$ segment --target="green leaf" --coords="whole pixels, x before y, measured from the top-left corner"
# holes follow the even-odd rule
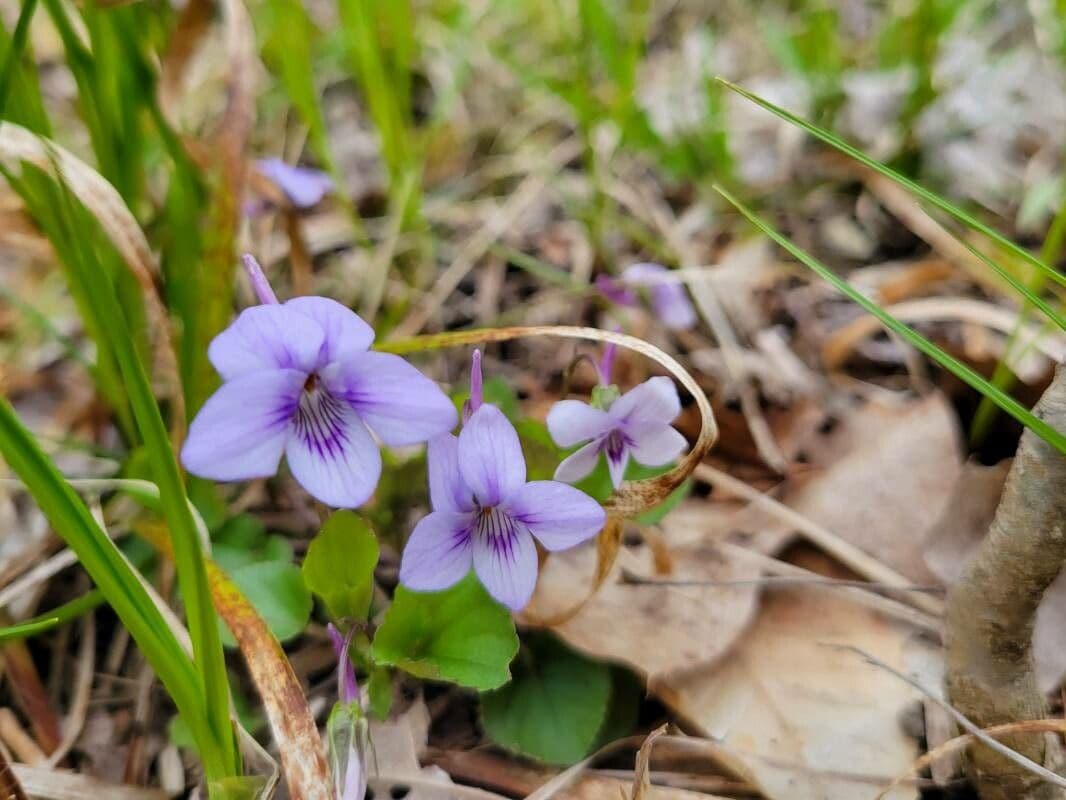
[[[611,668],[612,682],[610,704],[604,721],[597,734],[594,748],[598,748],[609,743],[630,735],[638,722],[641,703],[645,696],[645,688],[643,683],[632,671],[616,666]]]
[[[291,563],[276,561],[264,561],[241,567],[229,573],[230,577],[249,601],[261,615],[276,638],[283,642],[300,634],[308,623],[313,605],[311,596],[301,576],[300,570]],[[231,647],[236,644],[228,630],[220,626],[225,643]]]
[[[904,187],[917,196],[952,216],[973,230],[986,236],[1008,251],[1034,267],[1059,284],[1066,286],[1066,277],[1031,253],[995,231],[965,211],[936,194],[860,151],[829,131],[815,125],[721,77],[716,79],[728,88],[790,123],[801,128],[817,138]]]
[[[573,652],[550,636],[540,636],[532,639],[516,663],[515,678],[502,688],[482,695],[482,718],[485,730],[494,741],[510,750],[552,764],[568,765],[579,761],[590,751],[605,720],[611,695],[612,679],[610,668]]]
[[[776,243],[817,274],[911,344],[973,388],[993,401],[1005,411],[1061,452],[1066,453],[1066,435],[1056,430],[997,387],[887,312],[848,283],[823,264],[793,243],[721,186],[714,186],[716,190],[752,223]]]
[[[449,681],[481,690],[497,688],[509,679],[508,666],[518,649],[518,639],[510,613],[490,597],[472,573],[455,586],[442,592],[417,593],[400,586],[375,637],[372,653],[377,663],[401,668],[417,677]]]
[[[331,617],[335,619],[366,619],[374,591],[374,572],[379,556],[378,542],[369,525],[359,516],[349,511],[338,511],[332,515],[310,545],[302,567],[303,578],[308,588],[325,603]]]

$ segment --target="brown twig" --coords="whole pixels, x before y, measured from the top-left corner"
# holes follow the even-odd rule
[[[1027,430],[1023,435],[991,528],[959,582],[949,591],[947,609],[947,689],[954,704],[982,727],[1047,717],[1045,700],[1037,685],[1031,649],[1035,613],[1044,593],[1066,564],[1066,460],[1055,448]],[[986,746],[975,746],[970,753],[972,772],[983,800],[1058,799],[1063,793]],[[1066,432],[1066,369],[1060,366],[1052,383],[1033,411],[1057,430]],[[1008,746],[1040,764],[1055,763],[1055,753],[1043,734],[1018,734],[1006,738]]]

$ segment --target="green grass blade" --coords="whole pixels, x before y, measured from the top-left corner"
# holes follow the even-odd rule
[[[201,737],[207,732],[201,685],[192,663],[171,631],[162,615],[117,547],[95,521],[88,509],[38,446],[30,432],[21,424],[8,401],[0,397],[0,453],[14,473],[19,476],[55,531],[71,549],[135,640],[184,717]]]
[[[997,232],[960,208],[878,161],[869,157],[834,134],[809,122],[719,76],[718,81],[731,90],[759,105],[768,111],[798,127],[877,172],[899,184],[927,202],[952,216],[970,228],[988,237],[1003,248],[1039,270],[1061,285],[1066,286],[1066,277],[1034,255]]]
[[[81,596],[22,623],[8,627],[0,628],[0,642],[31,637],[45,632],[66,622],[73,620],[103,604],[105,600],[103,593],[98,589],[94,589]]]
[[[983,395],[988,397],[1005,411],[1066,455],[1066,435],[1056,430],[978,374],[881,308],[820,262],[793,243],[725,189],[715,185],[715,190],[720,194],[754,225],[781,247],[876,318],[884,325]]]
[[[59,625],[60,621],[58,617],[47,617],[42,619],[34,620],[16,625],[0,628],[0,643],[8,641],[23,639],[45,632]]]
[[[11,40],[10,46],[5,58],[0,77],[0,117],[2,117],[11,88],[14,82],[17,68],[28,41],[29,25],[36,9],[37,0],[24,0]]]
[[[239,774],[239,756],[229,714],[229,688],[221,639],[208,585],[201,543],[188,503],[182,478],[161,413],[133,338],[127,314],[113,286],[107,281],[102,281],[93,298],[99,318],[111,320],[105,331],[120,369],[135,421],[143,441],[155,482],[159,486],[163,513],[170,531],[181,594],[184,602],[194,657],[203,687],[207,718],[212,730],[214,746],[200,750],[211,779]],[[78,201],[62,186],[68,208]],[[86,259],[91,261],[95,255],[87,248],[81,248]]]

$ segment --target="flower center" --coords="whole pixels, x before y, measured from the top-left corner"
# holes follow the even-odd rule
[[[306,446],[324,458],[341,454],[349,438],[344,416],[344,403],[320,386],[317,377],[312,373],[305,383],[293,421],[294,434],[302,439]]]
[[[604,446],[604,448],[609,458],[616,461],[622,458],[626,448],[630,443],[627,437],[619,430],[613,430],[607,437]]]

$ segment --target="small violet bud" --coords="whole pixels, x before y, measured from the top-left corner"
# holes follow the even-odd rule
[[[224,381],[194,417],[180,459],[190,473],[216,481],[236,481],[273,476],[284,453],[293,476],[311,495],[328,506],[358,508],[370,498],[380,478],[382,461],[375,437],[386,446],[404,446],[426,441],[453,428],[458,420],[454,406],[438,386],[397,355],[369,351],[375,331],[349,308],[329,298],[305,296],[278,303],[257,261],[244,259],[253,286],[263,304],[247,308],[211,342],[207,356]]]
[[[534,591],[538,570],[538,558],[534,539],[551,552],[567,549],[590,539],[601,530],[607,517],[600,505],[583,492],[556,481],[526,481],[526,464],[515,427],[495,405],[484,403],[472,410],[459,435],[443,434],[430,441],[427,453],[432,512],[418,522],[407,542],[401,559],[400,582],[414,591],[440,591],[455,584],[473,570],[492,597],[514,611],[524,607]],[[472,384],[477,382],[479,356],[475,354]]]
[[[348,654],[354,630],[353,628],[345,637],[332,623],[328,623],[327,630],[338,660],[338,693],[339,701],[345,703],[359,702],[360,694],[353,665]]]
[[[277,298],[265,275],[264,270],[255,257],[247,253],[241,259],[250,283],[260,303],[265,305],[278,304]]]
[[[547,425],[554,442],[562,448],[585,444],[561,462],[555,473],[556,480],[574,483],[586,477],[596,466],[600,453],[605,454],[612,483],[616,489],[621,485],[630,458],[641,464],[652,467],[664,466],[674,461],[688,446],[685,438],[669,424],[680,414],[680,402],[674,382],[666,377],[653,377],[618,397],[616,387],[597,387],[591,404],[576,400],[563,400],[555,403],[547,417]]]
[[[367,786],[367,775],[365,761],[367,737],[367,723],[360,702],[360,695],[353,667],[348,653],[354,629],[344,637],[332,623],[326,626],[338,660],[338,700],[327,722],[327,737],[330,763],[334,784],[334,797],[338,800],[364,800]]]
[[[472,414],[479,409],[483,401],[483,390],[482,355],[480,349],[475,349],[472,356],[469,399],[463,403],[462,418],[464,424],[468,421]]]

